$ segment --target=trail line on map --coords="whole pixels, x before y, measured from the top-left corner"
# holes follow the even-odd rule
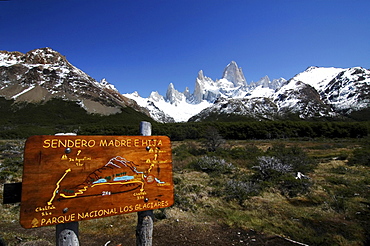
[[[54,200],[55,197],[58,190],[60,186],[60,183],[71,170],[70,168],[68,169],[67,169],[63,175],[58,181],[56,184],[56,187],[51,198],[47,203],[49,204],[47,205],[51,205],[53,200]]]
[[[60,194],[61,197],[66,198],[73,198],[83,194],[89,188],[96,187],[94,186],[109,185],[126,185],[134,183],[139,183],[141,187],[140,191],[144,191],[144,182],[139,180],[132,180],[134,181],[124,182],[111,182],[97,183],[90,186],[87,185],[80,189],[76,192],[75,191],[74,195],[70,195]]]
[[[92,197],[97,196],[101,197],[103,195],[100,193],[98,194],[82,195],[67,198],[62,196],[57,199],[59,201],[65,200],[68,199],[74,199],[79,198]],[[116,194],[127,193],[135,190],[139,188],[139,186],[134,188],[133,188],[129,190],[123,191],[114,192],[110,193],[113,195]],[[159,197],[161,196],[163,195],[159,195]]]

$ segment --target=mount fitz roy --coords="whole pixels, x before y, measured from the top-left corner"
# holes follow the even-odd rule
[[[165,98],[156,92],[152,92],[148,98],[142,98],[136,93],[124,95],[136,101],[139,105],[148,109],[152,118],[161,122],[200,121],[210,119],[214,120],[222,119],[235,115],[257,120],[298,119],[312,119],[321,118],[346,119],[354,112],[370,110],[370,70],[359,67],[345,69],[339,68],[310,67],[301,73],[288,80],[282,78],[271,80],[266,76],[256,82],[247,83],[241,68],[237,66],[236,62],[232,61],[225,69],[221,79],[215,81],[205,75],[201,69],[196,79],[194,93],[190,93],[187,87],[183,93],[176,90],[173,84],[169,84]]]
[[[158,122],[177,122],[225,119],[225,117],[241,116],[245,118],[259,120],[332,118],[337,119],[349,119],[353,113],[364,112],[368,115],[370,111],[370,70],[361,67],[345,68],[310,67],[287,81],[283,78],[271,80],[266,76],[257,82],[252,82],[248,84],[241,68],[233,61],[227,65],[220,79],[214,80],[208,77],[200,70],[196,79],[194,90],[192,94],[187,87],[184,92],[179,92],[171,82],[164,97],[155,91],[147,98],[141,98],[137,92],[129,94],[120,94],[114,86],[103,79],[100,83],[69,63],[64,56],[49,48],[43,48],[30,51],[25,54],[17,52],[0,51],[0,97],[17,102],[40,103],[56,98],[76,102],[89,113],[108,115],[119,113],[125,107],[131,107],[140,112],[148,115]]]

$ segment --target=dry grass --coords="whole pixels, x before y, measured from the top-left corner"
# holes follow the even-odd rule
[[[224,174],[216,175],[190,169],[188,163],[198,157],[190,155],[184,155],[178,160],[174,154],[174,174],[176,201],[175,205],[169,208],[154,211],[156,219],[155,225],[156,245],[203,245],[207,242],[214,242],[213,245],[223,245],[228,243],[236,245],[245,245],[247,241],[238,237],[243,234],[246,238],[250,237],[250,231],[257,231],[259,236],[252,234],[255,245],[263,245],[270,237],[265,235],[276,235],[311,245],[364,245],[369,236],[366,231],[370,225],[370,168],[363,166],[347,166],[347,160],[342,156],[350,156],[354,148],[358,147],[358,143],[345,140],[341,141],[275,141],[228,141],[228,146],[233,148],[254,145],[264,151],[278,143],[282,143],[288,146],[298,146],[302,148],[312,157],[320,162],[313,172],[304,174],[309,176],[313,184],[308,194],[289,198],[285,196],[275,187],[271,187],[256,196],[251,196],[241,203],[235,200],[226,200],[222,185],[231,177]],[[135,245],[136,213],[80,222],[80,239],[81,245],[103,245],[110,240],[110,245]],[[10,245],[55,245],[55,227],[47,227],[32,229],[22,229],[18,223],[19,205],[0,205],[0,226],[2,230],[0,234]],[[254,172],[245,166],[246,160],[235,160],[240,171],[248,175]],[[183,142],[174,142],[172,148],[180,146]],[[187,144],[200,147],[199,143],[188,143]],[[262,239],[261,244],[257,244],[258,238]],[[218,240],[230,240],[221,242],[217,244]],[[278,245],[288,245],[283,243]]]

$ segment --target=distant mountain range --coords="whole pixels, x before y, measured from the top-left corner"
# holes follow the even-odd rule
[[[148,98],[141,97],[137,92],[129,94],[122,94],[111,84],[104,80],[98,82],[69,63],[64,56],[49,48],[44,48],[31,51],[25,54],[17,52],[0,51],[0,97],[17,102],[40,103],[56,98],[75,102],[89,113],[108,115],[120,113],[123,108],[130,107],[137,111],[147,115],[159,122],[178,122],[237,119],[268,120],[295,119],[327,119],[346,120],[350,118],[370,120],[370,70],[361,67],[345,68],[310,67],[288,80],[282,78],[271,80],[266,76],[260,80],[248,84],[241,68],[233,61],[225,67],[221,79],[216,80],[206,77],[201,69],[195,81],[195,90],[191,93],[187,87],[184,92],[177,91],[172,83],[168,85],[167,94],[163,96],[156,92],[152,92]]]
[[[236,62],[232,61],[224,70],[222,78],[215,81],[205,76],[201,69],[196,79],[194,92],[190,93],[187,88],[183,93],[176,90],[173,84],[168,85],[166,96],[161,96],[155,91],[147,98],[142,98],[136,93],[124,95],[134,100],[141,106],[148,109],[152,117],[158,121],[167,122],[172,120],[176,122],[183,121],[224,120],[228,118],[235,119],[235,116],[240,116],[245,119],[266,120],[289,119],[346,119],[356,112],[367,111],[370,107],[370,71],[364,68],[358,67],[345,69],[339,68],[310,67],[288,80],[282,78],[271,80],[266,76],[257,82],[247,83],[241,68],[237,66]]]

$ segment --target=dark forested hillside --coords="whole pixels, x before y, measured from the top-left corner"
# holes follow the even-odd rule
[[[106,116],[95,114],[90,114],[74,102],[58,99],[54,99],[44,103],[37,104],[20,102],[15,104],[13,100],[6,100],[0,97],[0,138],[6,139],[17,138],[25,138],[32,135],[54,134],[60,132],[74,132],[78,134],[89,135],[112,135],[137,134],[140,121],[152,121],[149,117],[129,107],[122,108],[122,112],[117,114]]]
[[[177,123],[154,125],[154,132],[170,136],[172,140],[196,139],[206,137],[207,129],[211,127],[217,130],[222,137],[226,139],[267,139],[290,138],[359,138],[367,136],[370,134],[370,122],[366,121],[360,122],[319,122],[297,121],[239,121],[239,122],[183,123]]]
[[[129,107],[123,108],[121,113],[107,116],[86,113],[86,111],[74,102],[66,101],[59,99],[54,99],[47,102],[38,104],[26,103],[15,103],[11,100],[6,100],[0,97],[0,138],[4,139],[21,138],[26,138],[32,135],[54,134],[60,132],[74,132],[81,135],[137,135],[140,121],[150,121],[153,125],[153,132],[157,135],[164,135],[168,136],[173,140],[197,139],[206,137],[209,128],[215,128],[221,136],[226,139],[264,139],[287,138],[316,138],[320,137],[333,138],[354,138],[366,136],[370,134],[370,121],[336,122],[322,121],[318,122],[306,121],[256,121],[246,119],[232,122],[220,122],[216,121],[210,122],[170,123],[157,123],[147,116]]]

